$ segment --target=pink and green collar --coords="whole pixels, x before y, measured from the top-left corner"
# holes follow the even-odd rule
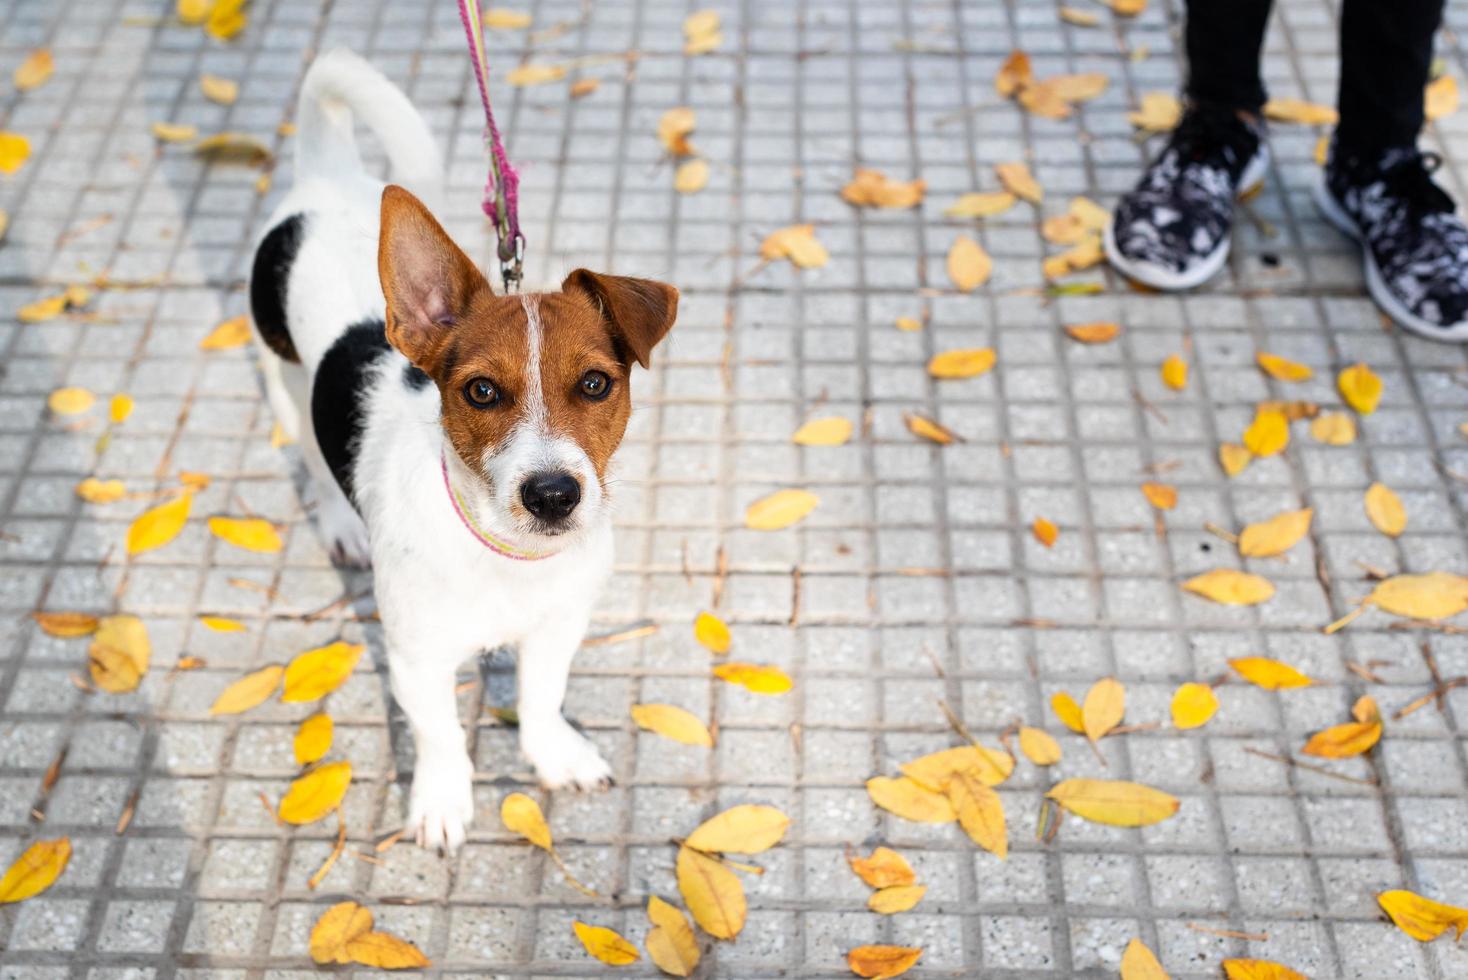
[[[446,451],[441,451],[441,468],[445,487],[455,512],[467,530],[484,546],[500,556],[514,560],[527,561],[541,560],[552,556],[556,552],[533,552],[517,548],[487,533],[474,521],[462,499],[451,483],[447,463]]]

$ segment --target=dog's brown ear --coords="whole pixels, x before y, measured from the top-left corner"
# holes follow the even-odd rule
[[[661,282],[638,278],[598,274],[585,269],[579,269],[572,272],[562,283],[562,291],[576,289],[586,292],[598,303],[604,319],[626,362],[636,361],[646,369],[653,348],[670,330],[676,317],[679,294],[677,289]]]
[[[416,197],[397,185],[388,185],[382,193],[378,259],[380,281],[386,301],[386,333],[388,341],[416,365],[431,374],[454,326],[467,312],[476,294],[491,292],[487,280]]]

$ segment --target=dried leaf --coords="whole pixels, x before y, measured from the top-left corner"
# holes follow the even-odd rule
[[[301,653],[295,657],[285,669],[282,701],[290,703],[314,701],[334,691],[350,676],[365,649],[365,645],[337,641],[328,645]]]
[[[414,944],[389,934],[371,931],[350,939],[345,945],[345,954],[351,962],[381,969],[414,969],[428,967],[431,963]]]
[[[1108,677],[1096,682],[1088,691],[1082,705],[1082,719],[1084,732],[1090,741],[1097,742],[1121,722],[1125,711],[1125,688],[1119,681]]]
[[[686,977],[691,975],[700,960],[700,952],[697,940],[687,918],[680,910],[656,896],[649,896],[647,908],[648,917],[655,927],[647,933],[645,941],[649,956],[659,969],[673,976]]]
[[[953,243],[947,255],[946,264],[948,276],[956,288],[963,292],[969,292],[987,282],[992,272],[993,263],[991,257],[972,239],[966,236],[959,236]]]
[[[1044,80],[1041,84],[1058,98],[1069,103],[1087,101],[1098,97],[1104,93],[1109,84],[1109,77],[1102,72],[1057,75]]]
[[[1408,518],[1405,508],[1397,494],[1380,482],[1375,482],[1367,490],[1364,496],[1364,508],[1369,520],[1378,531],[1390,537],[1400,536],[1407,524]]]
[[[947,797],[941,793],[930,791],[908,777],[895,778],[875,777],[866,782],[866,789],[873,802],[879,807],[907,820],[928,823],[949,823],[957,820],[957,815]]]
[[[519,87],[526,87],[560,80],[565,77],[566,71],[564,65],[540,64],[531,63],[519,66],[507,73],[505,80],[508,85]]]
[[[239,88],[237,82],[207,73],[200,76],[200,88],[204,96],[211,101],[221,105],[232,105],[238,98]]]
[[[1303,754],[1325,758],[1347,758],[1363,754],[1375,745],[1381,736],[1384,725],[1378,720],[1369,722],[1355,721],[1333,726],[1313,735],[1302,749]]]
[[[730,808],[704,822],[689,835],[684,842],[686,846],[704,852],[734,852],[748,854],[759,853],[777,844],[783,837],[790,824],[790,818],[774,807],[748,804]]]
[[[923,326],[922,321],[916,318],[910,317],[898,317],[895,321],[896,328],[904,332],[916,332],[922,330]]]
[[[102,504],[114,502],[125,497],[127,493],[125,485],[119,480],[108,480],[104,481],[89,477],[77,484],[74,489],[77,496],[88,502]]]
[[[1072,107],[1049,82],[1045,81],[1027,85],[1018,91],[1017,100],[1022,107],[1034,115],[1052,119],[1067,119],[1073,114]]]
[[[970,839],[1002,860],[1007,857],[1008,842],[1004,811],[1000,796],[972,769],[964,769],[952,774],[946,784],[946,794],[957,815],[958,822]]]
[[[574,83],[571,87],[569,91],[570,96],[575,99],[579,99],[591,94],[599,88],[600,84],[600,80],[596,78],[583,78]]]
[[[1288,421],[1282,412],[1271,410],[1259,410],[1253,421],[1243,434],[1242,443],[1254,456],[1265,457],[1276,455],[1287,446],[1289,439]]]
[[[158,140],[165,143],[176,143],[189,142],[197,138],[197,127],[192,125],[161,122],[154,122],[151,126],[151,131]]]
[[[1058,692],[1052,695],[1050,702],[1052,709],[1058,718],[1067,728],[1076,733],[1085,734],[1085,728],[1082,707],[1066,692]]]
[[[1309,125],[1334,125],[1338,119],[1338,113],[1333,107],[1292,98],[1275,98],[1266,102],[1263,108],[1263,113],[1266,118],[1277,121]]]
[[[18,91],[25,92],[39,87],[49,80],[54,71],[54,59],[49,49],[35,49],[15,70],[13,76],[13,84]]]
[[[1344,413],[1330,412],[1318,416],[1311,422],[1310,429],[1311,434],[1316,440],[1325,444],[1339,446],[1352,444],[1355,440],[1358,433],[1353,419]]]
[[[61,416],[77,415],[87,411],[95,404],[96,398],[92,391],[79,387],[64,387],[52,391],[48,396],[47,405],[52,413]]]
[[[1445,73],[1441,75],[1426,86],[1424,92],[1424,116],[1429,121],[1434,121],[1456,112],[1459,106],[1459,89],[1455,78]]]
[[[709,179],[709,167],[708,162],[700,158],[694,158],[686,161],[679,165],[675,172],[674,179],[674,189],[680,193],[687,194],[695,193],[705,188]]]
[[[1169,980],[1169,977],[1153,952],[1139,939],[1133,938],[1125,949],[1120,966],[1121,980]]]
[[[1057,539],[1059,531],[1055,524],[1044,518],[1036,518],[1031,525],[1031,530],[1034,537],[1040,544],[1047,548],[1052,547]]]
[[[597,960],[612,966],[622,966],[635,962],[641,958],[637,948],[615,931],[604,927],[588,925],[579,921],[573,921],[573,931],[588,953]]]
[[[744,926],[747,909],[743,888],[737,876],[718,860],[685,846],[679,848],[676,864],[676,874],[680,892],[695,922],[706,932],[718,939],[734,939]]]
[[[686,710],[672,705],[656,704],[634,704],[631,708],[631,717],[640,728],[685,744],[709,747],[713,746],[713,739],[705,723]]]
[[[43,892],[53,884],[66,868],[72,852],[71,841],[66,837],[47,840],[39,840],[30,845],[11,865],[0,880],[0,904],[20,902]]]
[[[1183,390],[1186,386],[1188,374],[1188,363],[1175,353],[1169,356],[1162,364],[1160,370],[1161,379],[1166,386],[1173,390]]]
[[[702,54],[717,49],[722,42],[720,17],[717,11],[709,9],[696,12],[685,19],[683,26],[686,41],[684,49],[685,54],[692,55]]]
[[[1283,554],[1300,541],[1309,532],[1314,509],[1305,508],[1299,510],[1285,511],[1266,521],[1245,526],[1239,537],[1238,546],[1240,554],[1247,557],[1267,557]]]
[[[1152,506],[1160,510],[1171,510],[1176,507],[1178,497],[1176,488],[1171,485],[1149,481],[1141,484],[1141,491]]]
[[[372,929],[373,917],[370,912],[355,902],[347,901],[332,906],[315,922],[310,935],[309,953],[313,961],[319,964],[340,963],[350,963],[352,958],[347,954],[347,943],[366,934]]]
[[[687,107],[678,107],[667,110],[660,118],[657,131],[658,138],[668,152],[675,156],[689,156],[694,152],[686,137],[696,128],[696,117],[694,111]]]
[[[237,316],[221,322],[200,342],[199,347],[203,350],[218,350],[239,348],[249,342],[250,332],[249,322],[247,316]]]
[[[960,440],[952,430],[929,418],[913,413],[908,413],[903,417],[910,432],[919,437],[941,445],[948,445]]]
[[[351,781],[352,768],[350,762],[342,761],[319,766],[294,780],[279,806],[279,816],[281,820],[294,825],[308,824],[320,819],[336,809],[342,800]]]
[[[794,443],[809,446],[840,446],[848,442],[853,432],[853,423],[848,419],[838,416],[830,416],[810,420],[800,427],[791,438]]]
[[[1249,465],[1253,458],[1253,453],[1247,448],[1241,445],[1229,443],[1220,444],[1218,452],[1220,464],[1226,475],[1230,477],[1236,476],[1244,470]]]
[[[1259,687],[1269,690],[1291,689],[1308,686],[1314,683],[1312,679],[1289,665],[1276,660],[1260,657],[1231,659],[1228,664],[1247,681]]]
[[[1222,964],[1227,980],[1310,980],[1306,976],[1274,962],[1251,959],[1225,959]]]
[[[270,665],[239,678],[226,687],[215,700],[210,710],[210,715],[235,714],[252,709],[270,698],[278,688],[285,671],[281,665]]]
[[[1031,173],[1025,163],[1016,161],[996,164],[994,170],[1002,186],[1017,197],[1038,205],[1043,197],[1043,190]]]
[[[16,311],[16,318],[22,323],[42,323],[55,318],[66,310],[66,297],[63,293],[41,299],[21,307]]]
[[[814,225],[804,224],[781,228],[767,236],[761,244],[760,253],[762,259],[770,262],[784,257],[800,268],[814,268],[824,266],[829,259],[829,253],[814,236]]]
[[[1024,52],[1016,49],[1005,59],[994,79],[994,88],[1001,97],[1009,98],[1025,87],[1033,83],[1034,79],[1030,58]]]
[[[334,723],[330,716],[324,713],[316,713],[303,720],[298,727],[293,740],[293,753],[297,764],[304,766],[317,761],[324,757],[331,748],[334,735]]]
[[[522,793],[511,793],[504,798],[501,807],[501,820],[507,829],[524,837],[535,846],[547,851],[552,850],[552,836],[540,807],[536,801]]]
[[[1036,766],[1049,766],[1059,762],[1062,756],[1060,745],[1054,738],[1042,729],[1026,726],[1019,730],[1019,744],[1021,752]]]
[[[1047,218],[1041,225],[1041,236],[1048,242],[1055,244],[1068,245],[1076,243],[1086,237],[1087,230],[1075,215],[1068,213]]]
[[[247,0],[216,0],[204,24],[204,31],[218,40],[230,40],[239,34],[246,25],[247,19],[243,9]]]
[[[1266,601],[1274,595],[1275,590],[1273,584],[1260,576],[1232,569],[1220,568],[1197,575],[1182,584],[1185,590],[1224,605],[1253,605]]]
[[[528,13],[507,8],[490,8],[484,12],[481,21],[483,27],[493,30],[515,30],[527,28],[532,24],[532,16]]]
[[[850,950],[847,955],[848,966],[853,973],[868,980],[891,980],[904,974],[918,962],[923,952],[920,948],[885,945],[865,945]]]
[[[754,530],[781,530],[800,522],[819,505],[819,497],[803,489],[783,489],[751,503],[745,513],[745,527]]]
[[[1177,812],[1181,802],[1165,792],[1133,782],[1114,780],[1078,779],[1066,779],[1045,795],[1074,814],[1090,821],[1114,826],[1131,827],[1148,826],[1169,818]]]
[[[11,132],[0,132],[0,173],[11,175],[17,172],[22,168],[29,157],[31,150],[30,144],[27,138],[19,134]]]
[[[1461,939],[1468,926],[1468,909],[1451,906],[1431,900],[1406,890],[1392,890],[1377,895],[1377,902],[1399,928],[1413,938],[1421,942],[1432,942],[1450,928],[1455,930],[1457,939]]]
[[[1171,715],[1174,727],[1181,730],[1189,730],[1201,727],[1213,717],[1219,707],[1217,698],[1212,687],[1204,683],[1190,682],[1182,684],[1176,691],[1170,706]]]
[[[973,192],[962,195],[943,212],[945,216],[981,218],[1000,214],[1013,206],[1017,199],[1014,195],[1007,191],[999,192]]]
[[[919,903],[926,892],[926,885],[902,885],[881,888],[870,895],[867,904],[869,910],[879,914],[890,915],[909,910]]]
[[[95,615],[76,612],[45,612],[37,611],[30,614],[41,630],[48,635],[59,638],[73,638],[90,635],[98,629],[100,621]]]
[[[855,206],[894,209],[912,208],[922,203],[925,193],[926,181],[919,179],[908,182],[893,181],[880,171],[868,169],[857,169],[852,179],[840,192],[842,199]]]
[[[89,664],[91,677],[98,687],[111,693],[124,693],[135,689],[148,671],[151,657],[151,644],[145,625],[138,617],[126,614],[101,617],[89,648]]]
[[[1419,575],[1397,575],[1384,580],[1377,584],[1367,600],[1386,612],[1416,619],[1433,620],[1444,619],[1458,614],[1468,608],[1468,578],[1444,572],[1433,572]]]
[[[1117,14],[1121,16],[1134,17],[1140,15],[1145,9],[1147,5],[1147,0],[1101,0]]]
[[[1110,322],[1097,322],[1064,326],[1065,333],[1073,339],[1086,344],[1099,344],[1108,342],[1115,339],[1122,329],[1118,323]]]
[[[695,640],[715,655],[723,655],[728,653],[732,644],[732,636],[729,628],[723,620],[711,613],[705,611],[698,614],[694,621],[693,628]]]
[[[1311,368],[1307,366],[1270,353],[1260,351],[1256,353],[1256,362],[1265,373],[1278,380],[1288,382],[1295,382],[1307,380],[1314,376]]]
[[[970,744],[931,753],[904,764],[900,768],[903,774],[924,788],[936,792],[942,792],[951,777],[959,772],[972,771],[988,786],[998,785],[1008,778],[1016,763],[1008,753],[992,750],[978,745]]]
[[[199,620],[201,624],[213,631],[226,633],[241,632],[246,630],[246,625],[236,620],[224,617],[210,616],[200,616]]]
[[[255,137],[242,133],[224,132],[201,139],[192,149],[195,155],[214,162],[258,166],[268,163],[274,157],[270,147]]]
[[[940,379],[965,379],[983,375],[992,369],[996,361],[995,351],[991,348],[955,349],[935,354],[928,363],[927,371],[930,376]]]
[[[1338,388],[1347,404],[1360,414],[1365,415],[1374,412],[1379,402],[1383,387],[1381,379],[1365,363],[1358,363],[1342,370],[1337,379]]]
[[[256,518],[245,519],[220,517],[209,517],[208,524],[209,530],[217,537],[226,542],[242,549],[262,553],[276,553],[282,549],[283,543],[275,528],[270,522]]]
[[[1058,12],[1062,20],[1075,26],[1084,27],[1099,27],[1100,19],[1094,12],[1063,5]]]
[[[720,679],[743,687],[752,693],[766,695],[774,695],[784,693],[793,687],[793,682],[786,673],[776,666],[732,661],[715,665],[712,669],[713,674]]]
[[[126,539],[126,550],[130,556],[158,548],[172,541],[183,530],[192,505],[192,494],[184,493],[139,515],[130,525]]]
[[[1137,110],[1128,113],[1128,120],[1135,127],[1149,133],[1171,131],[1179,124],[1182,114],[1182,106],[1176,96],[1168,92],[1149,92],[1142,96]]]
[[[869,858],[864,858],[849,854],[847,860],[852,869],[868,886],[879,889],[910,885],[915,882],[916,876],[910,864],[898,852],[886,847],[877,847]]]
[[[117,394],[112,397],[109,403],[109,421],[114,424],[120,424],[130,417],[135,405],[134,399],[125,394]]]

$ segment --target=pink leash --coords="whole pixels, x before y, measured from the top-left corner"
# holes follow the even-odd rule
[[[490,161],[490,167],[481,208],[495,225],[498,240],[497,253],[501,266],[502,281],[506,291],[518,288],[521,280],[525,241],[518,222],[518,175],[508,158],[493,113],[487,87],[488,66],[485,52],[479,0],[458,0],[459,12],[465,28],[475,75],[486,119],[485,142]]]

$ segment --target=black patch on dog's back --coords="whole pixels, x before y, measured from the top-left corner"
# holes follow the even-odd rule
[[[403,383],[409,389],[415,391],[423,390],[430,382],[430,377],[423,371],[415,365],[410,363],[404,366]]]
[[[288,328],[286,300],[290,272],[304,237],[305,214],[298,213],[277,224],[263,239],[255,255],[250,280],[250,302],[254,322],[266,346],[287,362],[301,363]]]
[[[385,323],[378,318],[351,325],[328,349],[316,371],[311,392],[311,413],[315,434],[323,456],[340,487],[355,507],[352,480],[353,465],[365,425],[366,405],[373,365],[391,348],[385,337]]]

